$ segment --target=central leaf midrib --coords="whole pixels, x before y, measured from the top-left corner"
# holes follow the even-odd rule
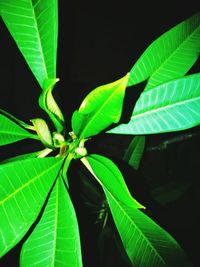
[[[147,114],[147,115],[153,113],[155,113],[161,110],[168,110],[176,106],[178,106],[183,105],[183,106],[190,102],[194,102],[198,101],[199,98],[200,100],[200,96],[196,96],[198,97],[193,97],[195,98],[185,100],[170,104],[160,107],[159,107],[155,109],[150,109],[146,111],[139,114],[134,114],[136,115],[131,116],[130,120],[136,119],[136,118],[144,116]]]
[[[81,139],[83,135],[84,137],[84,132],[86,132],[90,125],[95,119],[101,111],[110,100],[115,93],[119,88],[118,89],[119,84],[118,86],[117,84],[117,88],[116,88],[104,103],[100,108],[99,110],[98,108],[98,112],[94,113],[93,112],[93,116],[91,116],[89,121],[83,129],[82,133],[81,133],[80,137]],[[123,79],[122,84],[124,81]],[[121,83],[120,85],[121,86]]]
[[[94,157],[90,156],[90,158],[92,158],[95,162],[96,160],[96,165],[98,163],[101,167],[103,164],[103,167],[105,167],[111,172],[114,177],[116,177],[114,172],[113,172],[111,168],[104,164],[99,160]],[[116,180],[118,183],[119,184],[123,187],[123,190],[124,188],[129,195],[129,192],[126,187],[121,181],[122,180],[117,179]]]
[[[166,57],[164,61],[160,64],[158,68],[155,68],[154,72],[149,76],[149,80],[147,84],[147,85],[144,90],[147,91],[151,89],[151,87],[148,87],[149,83],[150,80],[151,82],[152,77],[154,77],[163,66],[164,64],[165,66],[166,62],[170,60],[170,57],[171,59],[176,52],[177,54],[177,51],[181,49],[181,48],[188,40],[190,38],[199,30],[200,26],[199,26],[193,30],[180,44],[176,46],[175,50]]]
[[[39,49],[41,56],[43,68],[45,73],[46,79],[48,79],[48,75],[46,67],[44,53],[41,39],[39,27],[37,20],[37,16],[35,12],[35,8],[33,4],[32,0],[30,0],[30,4],[32,7],[33,18],[35,22],[36,28],[36,34],[38,41],[39,45]]]
[[[21,186],[21,187],[17,189],[13,192],[7,196],[7,197],[0,201],[0,205],[2,205],[8,200],[22,190],[28,186],[32,183],[33,183],[46,173],[50,171],[51,169],[57,167],[55,166],[61,162],[59,161],[55,163],[55,164],[41,172],[39,173],[41,174],[37,175],[26,183]]]
[[[56,188],[55,188],[56,190],[55,195],[56,193],[55,212],[55,217],[54,232],[54,243],[53,252],[52,263],[52,267],[54,267],[55,260],[56,254],[57,237],[58,233],[58,199],[59,183],[58,185],[59,180],[57,180],[56,183]],[[59,176],[58,178],[60,178]]]
[[[127,187],[125,186],[127,185],[122,183],[124,182],[120,181],[122,180],[116,179],[116,181],[119,185],[124,191],[125,193],[126,191],[126,198],[127,196],[126,200],[130,202],[131,201],[132,201],[135,208],[135,205],[140,205],[141,208],[143,206],[135,200],[130,193]],[[101,185],[106,188],[107,191],[114,196],[113,192],[107,187],[109,186],[104,185],[95,173],[95,172],[89,162],[88,162],[90,167],[92,171],[93,172],[91,172],[96,179],[100,184]],[[114,177],[115,177],[115,175],[112,170],[105,165],[100,162],[99,160],[94,158],[95,157],[90,156],[90,158],[92,158],[97,163],[101,165],[106,166],[107,169],[111,172]],[[131,205],[130,205],[128,206],[133,208],[133,206]]]

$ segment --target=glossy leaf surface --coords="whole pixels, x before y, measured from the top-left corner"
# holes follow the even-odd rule
[[[0,165],[0,242],[0,256],[2,256],[19,242],[28,230],[37,217],[43,205],[49,191],[52,186],[61,166],[62,160],[58,158],[52,158],[37,159],[33,158]]]
[[[8,118],[2,114],[0,114],[0,146],[16,142],[27,138],[38,139],[37,135],[32,134],[27,131],[23,128]]]
[[[129,86],[139,83],[149,78],[145,91],[162,83],[185,75],[195,62],[199,56],[200,50],[200,13],[195,14],[195,15],[180,23],[176,26],[162,35],[151,44],[144,52],[138,60],[134,65],[130,72],[130,75],[128,85]]]
[[[197,74],[189,75],[179,79],[158,86],[141,94],[141,95],[135,106],[131,119],[127,124],[122,124],[107,132],[121,134],[150,134],[183,130],[196,126],[200,124],[200,73]]]
[[[130,143],[123,157],[124,162],[125,161],[131,166],[135,169],[137,170],[139,167],[141,158],[142,158],[143,153],[145,145],[145,136],[135,136]]]
[[[43,87],[43,90],[39,98],[39,104],[42,109],[47,113],[55,126],[58,132],[60,132],[63,130],[64,126],[64,119],[63,115],[54,98],[52,94],[52,92],[56,83],[60,80],[56,78],[57,79],[51,79],[45,80]]]
[[[80,138],[84,138],[96,135],[107,127],[113,123],[117,123],[120,119],[122,111],[123,102],[126,86],[128,79],[128,73],[126,76],[112,83],[108,84],[98,87],[89,93],[83,101],[79,109],[79,111],[75,111],[72,117],[72,128],[76,135]]]
[[[53,145],[52,136],[51,138],[51,133],[47,124],[43,119],[39,118],[34,118],[36,119],[32,119],[31,122],[32,122],[35,129],[42,143],[46,146],[51,146]]]
[[[191,266],[183,251],[176,241],[163,229],[147,216],[139,210],[128,207],[122,203],[121,203],[109,193],[107,189],[103,187],[108,201],[111,212],[125,249],[133,266],[148,267],[156,266],[157,267],[189,267]]]
[[[21,52],[36,78],[42,88],[45,80],[51,78],[56,78],[56,68],[57,46],[58,22],[57,0],[45,1],[47,0],[7,0],[0,2],[0,10],[3,20]]]
[[[109,191],[111,195],[119,201],[126,204],[128,206],[134,208],[143,208],[143,206],[134,199],[131,195],[125,183],[122,175],[120,171],[117,167],[112,161],[105,157],[96,154],[92,154],[81,160],[84,164],[97,180],[97,181]]]
[[[23,245],[20,257],[20,267],[38,266],[43,267],[49,266],[78,267],[82,267],[80,244],[78,225],[74,208],[66,188],[61,177],[59,177],[49,198],[43,214],[39,222],[28,239]]]

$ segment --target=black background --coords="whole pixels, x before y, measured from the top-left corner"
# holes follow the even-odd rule
[[[199,11],[199,1],[172,3],[163,0],[157,3],[145,1],[103,1],[59,1],[59,31],[57,69],[57,76],[60,80],[55,89],[55,97],[65,116],[67,127],[70,131],[70,119],[73,111],[78,108],[82,100],[91,90],[100,85],[117,80],[122,77],[129,71],[146,47],[160,35],[183,20]],[[199,251],[199,206],[200,200],[199,173],[199,151],[200,145],[199,126],[183,132],[148,136],[146,149],[138,173],[121,161],[122,153],[131,139],[131,136],[106,135],[102,134],[89,144],[89,153],[100,153],[113,159],[119,166],[131,191],[137,199],[142,201],[146,206],[150,216],[173,235],[184,249],[195,266],[200,266]],[[37,101],[41,91],[36,81],[7,30],[1,21],[1,76],[0,107],[26,122],[33,117],[42,117],[48,119],[45,113],[38,108]],[[100,224],[94,224],[96,214],[84,205],[84,201],[79,195],[80,190],[84,196],[81,179],[71,180],[71,193],[77,212],[81,233],[84,267],[95,266],[115,266],[124,267],[128,266],[121,250],[117,246],[113,236],[114,227],[110,218],[111,227],[106,230],[104,241],[99,242]],[[152,198],[152,190],[158,186],[167,184],[178,179],[189,184],[188,189],[179,197],[169,203],[161,205]],[[3,158],[30,151],[38,145],[26,141],[1,148],[1,157]],[[18,266],[19,251],[22,242],[2,259],[0,266]],[[164,141],[188,133],[193,135],[192,138],[169,145],[166,149],[151,151],[150,147],[158,145]],[[73,179],[80,178],[85,171],[77,172],[78,163],[74,163],[70,170],[70,174]],[[126,101],[133,104],[138,95],[133,96],[131,91]],[[199,60],[192,69],[191,72],[199,72]],[[97,210],[101,203],[97,201]],[[97,249],[99,243],[101,248]]]

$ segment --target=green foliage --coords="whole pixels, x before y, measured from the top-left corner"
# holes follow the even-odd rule
[[[64,129],[64,118],[62,113],[54,99],[52,93],[53,89],[55,85],[58,81],[60,79],[47,79],[46,81],[45,79],[43,86],[43,90],[40,96],[39,100],[39,104],[42,109],[47,113],[54,124],[58,132],[62,132]]]
[[[8,158],[2,161],[1,163],[7,163],[20,160],[31,158],[35,158],[40,157],[41,154],[45,153],[45,151],[49,150],[47,151],[51,150],[47,148],[47,149],[42,150],[34,152],[32,152],[16,156]]]
[[[10,144],[14,142],[28,138],[38,139],[39,138],[35,135],[30,133],[26,130],[11,120],[7,117],[2,114],[0,114],[0,126],[1,124],[0,133],[0,146]]]
[[[96,135],[103,130],[109,126],[113,123],[119,122],[121,115],[125,91],[128,80],[129,74],[126,75],[126,76],[112,83],[105,85],[99,87],[93,90],[83,101],[78,111],[75,111],[72,117],[72,128],[76,135],[80,138],[84,138]]]
[[[53,141],[51,135],[51,133],[48,127],[48,126],[44,120],[40,118],[35,118],[37,119],[32,119],[31,121],[33,124],[34,128],[38,135],[41,141],[45,146],[50,146],[50,148],[53,144]]]
[[[20,257],[20,263],[21,267],[30,265],[35,266],[68,266],[81,267],[82,265],[78,227],[76,216],[72,203],[66,188],[61,177],[60,176],[57,180],[51,193],[41,219],[32,233],[23,246]],[[65,263],[67,258],[68,260],[67,264]]]
[[[130,76],[128,84],[130,86],[141,82],[148,79],[148,83],[144,90],[148,90],[166,81],[178,78],[186,74],[187,72],[192,66],[197,59],[199,55],[200,47],[200,13],[198,13],[193,16],[177,25],[167,32],[162,35],[149,46],[144,52],[139,59],[134,65],[130,72]]]
[[[0,1],[0,13],[8,29],[29,66],[40,85],[43,89],[45,80],[56,78],[56,68],[57,46],[58,24],[57,0],[46,1],[46,0],[34,0],[26,1],[20,0],[18,1],[14,0]]]
[[[120,79],[111,83],[97,87],[86,96],[79,108],[72,115],[72,131],[66,132],[64,117],[53,96],[52,91],[57,82],[56,71],[58,20],[57,0],[1,0],[0,5],[0,13],[9,31],[42,89],[38,102],[40,107],[47,113],[55,128],[51,133],[47,123],[41,118],[31,119],[32,125],[26,124],[5,111],[0,110],[0,146],[17,142],[25,139],[37,139],[45,148],[39,151],[29,153],[4,160],[0,167],[0,256],[4,255],[18,243],[33,225],[34,229],[22,246],[20,261],[20,267],[39,266],[65,266],[82,267],[81,242],[77,218],[70,196],[70,188],[68,182],[68,170],[72,160],[80,160],[97,181],[105,194],[110,210],[120,237],[130,262],[134,266],[146,267],[159,266],[173,267],[190,266],[187,257],[175,239],[145,214],[144,207],[131,194],[118,167],[108,158],[95,154],[89,154],[85,145],[92,137],[110,128],[106,133],[124,134],[135,135],[122,159],[137,170],[145,148],[145,135],[166,132],[178,131],[200,125],[200,74],[198,73],[183,77],[196,61],[200,52],[200,13],[196,14],[165,33],[150,45],[134,65],[130,72]],[[116,124],[120,122],[123,108],[125,93],[127,86],[131,86],[149,79],[135,106],[129,122],[112,128]],[[48,156],[53,151],[54,156]]]
[[[130,143],[123,157],[124,162],[125,161],[131,166],[135,169],[137,170],[139,167],[141,158],[142,158],[143,153],[145,146],[145,136],[135,136]]]
[[[4,164],[0,166],[0,206],[1,228],[0,256],[2,256],[21,240],[30,227],[36,219],[43,205],[48,193],[52,186],[58,174],[62,161],[58,158],[31,159],[27,159],[10,163]]]
[[[107,199],[117,228],[121,237],[123,244],[131,262],[135,266],[172,266],[177,267],[182,266],[189,267],[190,265],[182,250],[175,240],[164,230],[138,209],[132,209],[116,200],[108,191],[104,188]]]
[[[120,171],[119,170],[111,160],[102,156],[94,154],[92,154],[87,157],[83,158],[82,161],[84,164],[94,176],[101,185],[111,194],[113,198],[117,199],[120,202],[125,204],[126,206],[134,208],[145,208],[140,204],[136,201],[136,200],[132,198],[126,185],[123,179],[123,177]],[[114,184],[115,186],[112,185]]]
[[[165,83],[142,93],[135,106],[130,121],[126,124],[122,124],[109,131],[110,133],[127,134],[151,134],[183,130],[199,125],[200,121],[200,75],[198,72],[197,74],[189,75],[182,78]]]

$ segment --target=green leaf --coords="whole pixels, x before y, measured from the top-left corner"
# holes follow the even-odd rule
[[[37,152],[33,152],[24,154],[9,158],[5,160],[1,161],[1,165],[3,162],[3,164],[8,163],[15,161],[22,160],[30,158],[36,158],[39,154],[41,151],[35,151]]]
[[[105,157],[96,154],[92,154],[80,160],[83,162],[83,163],[100,184],[106,188],[114,198],[130,207],[135,208],[145,208],[141,204],[136,201],[131,195],[125,183],[122,175],[120,171],[117,167],[112,161]]]
[[[200,124],[200,73],[197,74],[189,75],[179,79],[165,83],[152,89],[142,93],[137,102],[130,121],[126,124],[122,124],[107,132],[109,133],[124,134],[150,134],[168,132],[178,131],[190,128]]]
[[[48,147],[48,146],[52,147],[53,145],[53,143],[51,133],[47,124],[43,119],[39,118],[34,118],[36,119],[32,119],[31,121],[33,124],[34,128],[36,131],[41,141],[44,145]]]
[[[131,69],[130,74],[128,85],[129,86],[139,83],[149,78],[147,85],[145,90],[152,88],[164,82],[184,76],[187,72],[192,66],[198,58],[200,51],[200,13],[198,13],[184,21],[180,23],[162,35],[151,44],[144,52],[138,60]]]
[[[42,109],[47,113],[55,126],[58,132],[62,132],[64,128],[64,117],[53,96],[52,94],[55,84],[60,80],[56,78],[57,79],[49,79],[44,81],[43,90],[39,98],[39,104]]]
[[[75,111],[72,117],[72,128],[74,132],[80,139],[96,135],[107,127],[113,123],[117,123],[120,119],[122,111],[123,102],[126,86],[128,79],[129,73],[126,76],[114,82],[98,87],[89,93],[83,101],[79,109],[79,111]]]
[[[0,114],[2,114],[13,121],[14,122],[15,122],[22,127],[26,129],[28,129],[33,130],[31,125],[29,125],[15,117],[13,115],[2,109],[0,109]]]
[[[130,143],[123,157],[124,162],[125,161],[131,166],[135,169],[137,170],[139,167],[141,158],[142,158],[143,153],[145,145],[145,136],[135,136]]]
[[[35,159],[35,158],[18,161],[0,165],[0,242],[0,257],[2,256],[15,246],[23,237],[36,219],[43,205],[48,193],[52,186],[60,169],[62,162],[61,158],[56,158],[48,157],[50,158]]]
[[[74,208],[66,188],[61,177],[59,177],[52,191],[42,217],[30,236],[23,245],[20,257],[20,267],[38,266],[42,267],[51,266],[81,267],[82,265],[80,242],[78,224]]]
[[[0,126],[1,124],[0,131],[0,146],[16,142],[27,138],[38,139],[37,135],[32,134],[27,131],[23,128],[2,114],[0,114]]]
[[[4,22],[33,73],[42,88],[45,80],[49,79],[56,78],[56,68],[57,46],[58,24],[58,15],[57,0],[45,1],[47,0],[30,0],[26,1],[22,0],[8,0],[0,2],[0,12]]]
[[[50,153],[51,151],[52,153],[52,149],[46,148],[45,149],[38,151],[28,153],[20,155],[14,157],[8,158],[2,161],[1,160],[1,164],[9,163],[15,161],[22,160],[30,158],[36,158],[36,157],[40,158],[44,157]]]
[[[191,266],[183,251],[177,242],[168,233],[142,212],[140,210],[131,208],[121,203],[103,186],[109,205],[115,223],[122,241],[124,247],[133,266],[148,267],[156,266],[157,267],[187,267]]]

